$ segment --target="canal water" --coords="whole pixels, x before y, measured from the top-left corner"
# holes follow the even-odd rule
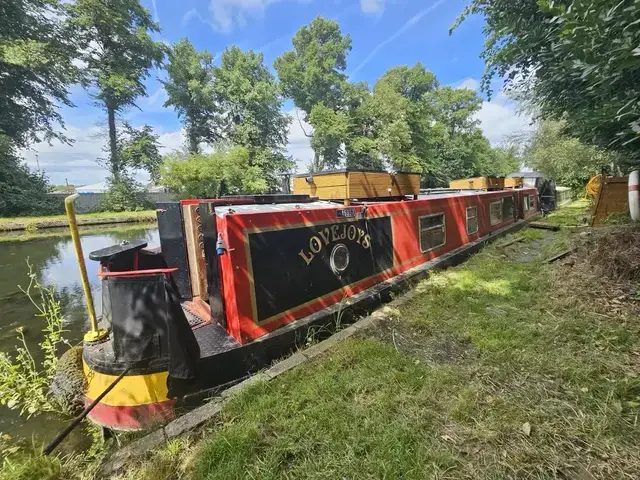
[[[13,356],[18,342],[16,328],[23,327],[27,344],[36,359],[40,358],[38,344],[42,339],[43,319],[35,316],[36,310],[19,286],[26,288],[29,282],[27,260],[43,286],[53,288],[62,306],[66,329],[65,338],[73,344],[79,344],[88,328],[88,323],[80,277],[74,249],[70,236],[61,233],[61,236],[42,238],[33,240],[0,242],[0,351],[7,352]],[[97,313],[101,312],[101,300],[99,280],[97,276],[98,263],[88,259],[88,255],[92,251],[124,241],[145,240],[151,246],[159,245],[158,231],[154,224],[137,227],[126,226],[119,230],[109,229],[80,235]],[[54,415],[42,415],[26,420],[4,406],[0,406],[0,434],[8,434],[13,438],[34,439],[39,443],[50,441],[70,420]],[[66,442],[68,447],[75,442],[83,442],[87,440],[80,434]]]

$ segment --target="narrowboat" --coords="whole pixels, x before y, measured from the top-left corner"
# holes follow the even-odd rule
[[[90,260],[100,262],[102,317],[85,339],[82,359],[86,381],[85,403],[97,401],[88,418],[108,429],[137,429],[175,415],[176,409],[205,392],[226,387],[270,364],[303,343],[310,327],[327,321],[338,305],[354,297],[379,299],[380,285],[448,253],[458,251],[523,224],[538,212],[538,200],[535,188],[495,190],[444,190],[420,193],[418,174],[345,171],[298,176],[294,180],[294,194],[242,196],[158,203],[159,248],[150,248],[143,242],[123,243],[89,253]],[[117,385],[103,394],[120,375]]]

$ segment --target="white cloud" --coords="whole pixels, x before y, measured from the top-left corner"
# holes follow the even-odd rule
[[[160,23],[157,6],[156,0],[151,0],[153,17],[154,22],[159,23]]]
[[[288,137],[287,154],[292,156],[296,161],[297,167],[297,171],[301,173],[307,171],[309,165],[313,159],[314,154],[310,142],[310,138],[305,134],[310,134],[314,131],[310,125],[302,120],[302,114],[298,120],[295,109],[290,111],[286,112],[292,119],[289,126]]]
[[[209,7],[210,20],[206,18],[194,8],[191,9],[185,13],[182,19],[182,25],[184,26],[192,20],[197,20],[205,24],[209,25],[215,30],[224,33],[230,33],[237,27],[245,27],[249,18],[262,15],[268,6],[285,0],[210,0]],[[312,0],[290,0],[302,3],[306,3]]]
[[[364,13],[371,14],[371,13],[376,14],[380,13],[384,10],[385,6],[385,0],[360,0],[361,11]]]
[[[477,116],[481,123],[481,127],[484,134],[493,145],[499,144],[513,134],[533,129],[532,120],[529,116],[519,114],[516,104],[502,92],[489,101],[484,101],[481,109]]]
[[[108,176],[108,171],[97,163],[99,158],[106,158],[108,154],[103,149],[106,144],[106,140],[103,127],[95,126],[85,128],[69,125],[63,133],[69,138],[75,140],[70,146],[56,140],[50,143],[44,142],[33,145],[31,149],[22,151],[22,155],[29,167],[34,171],[39,168],[46,173],[52,184],[64,184],[66,179],[73,185],[84,185],[101,182]],[[159,136],[160,150],[161,154],[165,154],[181,148],[185,141],[184,130],[162,132]],[[136,176],[139,181],[147,181],[148,175],[143,172],[136,172]],[[157,131],[162,131],[158,127]]]
[[[468,89],[476,91],[478,91],[480,86],[480,82],[478,80],[468,77],[461,81],[453,87],[459,89]]]
[[[479,121],[484,134],[493,145],[499,144],[511,135],[517,133],[533,129],[531,117],[518,112],[516,103],[512,100],[502,91],[493,97],[491,101],[484,100],[481,108],[476,117]],[[479,91],[480,83],[477,79],[470,78],[466,78],[454,85],[454,88],[463,89],[470,89],[475,91]]]

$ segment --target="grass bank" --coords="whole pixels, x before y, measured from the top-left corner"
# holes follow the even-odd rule
[[[640,324],[637,304],[631,299],[589,297],[592,282],[608,283],[602,271],[581,284],[581,259],[573,257],[547,265],[546,260],[585,234],[573,228],[557,232],[526,230],[519,233],[526,240],[501,248],[510,238],[496,241],[459,267],[435,273],[417,287],[420,294],[359,338],[345,341],[325,355],[268,383],[258,383],[236,397],[213,422],[190,436],[173,441],[143,461],[128,467],[120,480],[280,478],[527,479],[639,478],[640,466],[640,438],[637,424],[640,402]],[[579,223],[583,206],[572,206],[548,217],[548,221]]]
[[[78,225],[83,226],[124,223],[145,222],[152,222],[156,221],[156,214],[155,210],[147,210],[136,212],[107,212],[84,214],[78,214],[77,219]],[[32,232],[41,229],[67,227],[68,223],[66,215],[54,215],[56,216],[32,217],[22,217],[0,218],[0,232],[5,231],[13,231],[26,230]]]
[[[7,242],[19,242],[45,238],[70,237],[70,232],[68,226],[64,227],[60,227],[41,229],[35,229],[4,231],[0,231],[0,244]],[[156,228],[156,222],[144,221],[141,220],[134,223],[113,223],[81,226],[79,229],[81,235],[103,234],[105,233],[116,232],[120,233],[148,228]]]

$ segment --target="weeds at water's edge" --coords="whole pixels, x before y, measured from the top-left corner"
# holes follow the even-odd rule
[[[11,358],[6,352],[0,352],[0,404],[10,409],[19,410],[20,414],[28,417],[43,412],[59,412],[65,408],[56,402],[49,396],[49,384],[55,374],[58,361],[58,350],[61,345],[70,346],[63,336],[63,318],[59,301],[55,297],[53,290],[43,287],[39,282],[30,264],[27,259],[29,283],[26,288],[18,287],[27,296],[37,311],[36,316],[44,320],[43,339],[39,345],[43,359],[41,364],[37,365],[35,360],[26,343],[22,329],[17,329],[19,345],[16,349],[15,357]]]

